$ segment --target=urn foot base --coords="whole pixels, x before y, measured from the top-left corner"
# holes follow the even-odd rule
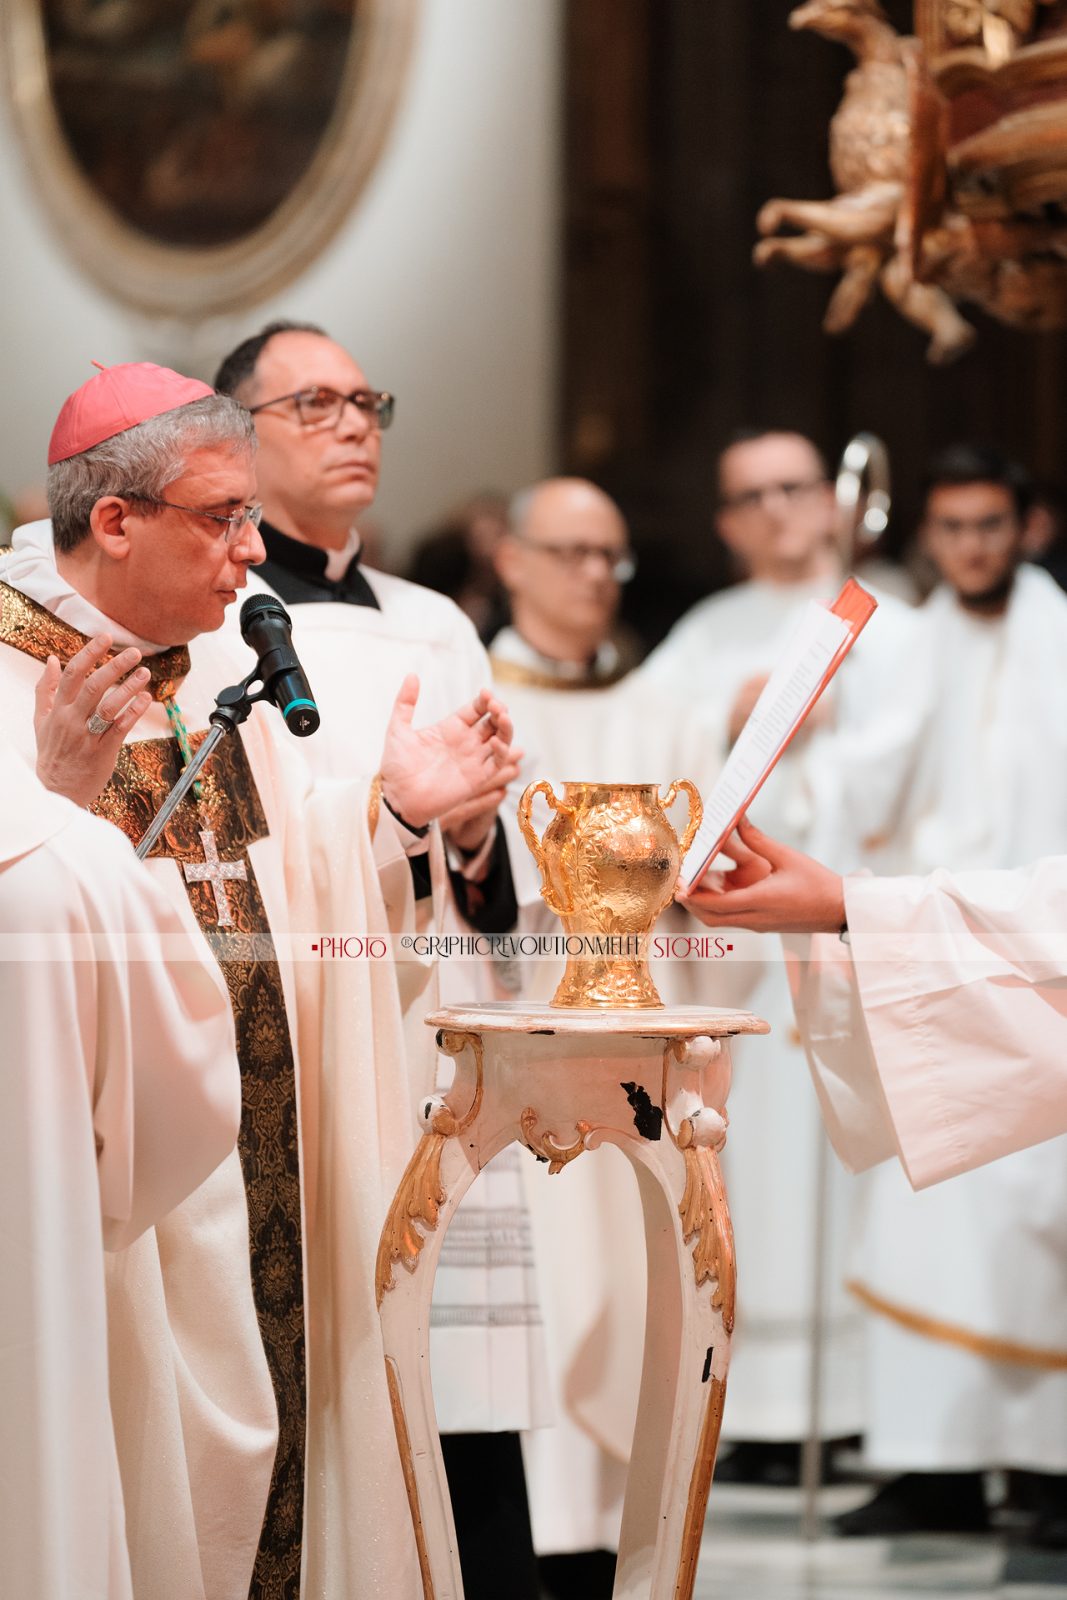
[[[610,960],[594,961],[579,959],[569,961],[551,1002],[553,1008],[580,1009],[604,1008],[639,1009],[663,1009],[663,1004],[645,961],[617,957]]]

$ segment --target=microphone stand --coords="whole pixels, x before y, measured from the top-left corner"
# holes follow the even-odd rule
[[[236,730],[250,715],[254,703],[271,697],[264,685],[257,694],[248,694],[249,686],[259,675],[259,664],[240,684],[223,689],[217,697],[215,708],[209,717],[210,731],[170,792],[135,851],[138,858],[144,860],[161,835],[174,811],[195,782],[200,771],[216,747],[226,735]]]

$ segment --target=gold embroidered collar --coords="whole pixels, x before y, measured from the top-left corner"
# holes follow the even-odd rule
[[[617,671],[607,674],[598,674],[592,671],[579,677],[556,677],[507,659],[491,657],[494,681],[503,685],[513,684],[566,692],[579,690],[592,691],[609,688],[620,681],[626,675],[624,671]]]
[[[8,644],[44,664],[50,655],[56,655],[64,666],[89,641],[86,636],[7,584],[0,583],[0,643]],[[156,702],[171,698],[190,669],[189,649],[185,645],[172,647],[157,654],[144,657],[143,664],[150,672],[149,690]]]

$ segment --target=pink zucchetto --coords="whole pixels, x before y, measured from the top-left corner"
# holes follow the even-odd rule
[[[204,383],[151,363],[129,363],[103,368],[66,399],[58,415],[49,444],[48,466],[79,454],[147,420],[212,395],[215,391]]]

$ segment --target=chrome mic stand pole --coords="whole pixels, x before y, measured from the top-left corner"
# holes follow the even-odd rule
[[[801,1482],[802,1496],[801,1537],[807,1541],[814,1541],[820,1533],[819,1499],[824,1477],[824,1450],[822,1421],[829,1268],[829,1166],[827,1137],[820,1121],[817,1128],[816,1179],[813,1249],[814,1255],[809,1360],[808,1434],[801,1447]]]
[[[215,708],[210,716],[211,729],[173,787],[135,851],[138,858],[144,860],[160,837],[176,808],[195,782],[200,771],[221,740],[246,720],[255,702],[265,696],[265,690],[254,696],[248,695],[248,685],[258,676],[258,667],[241,684],[222,690],[217,698]]]

